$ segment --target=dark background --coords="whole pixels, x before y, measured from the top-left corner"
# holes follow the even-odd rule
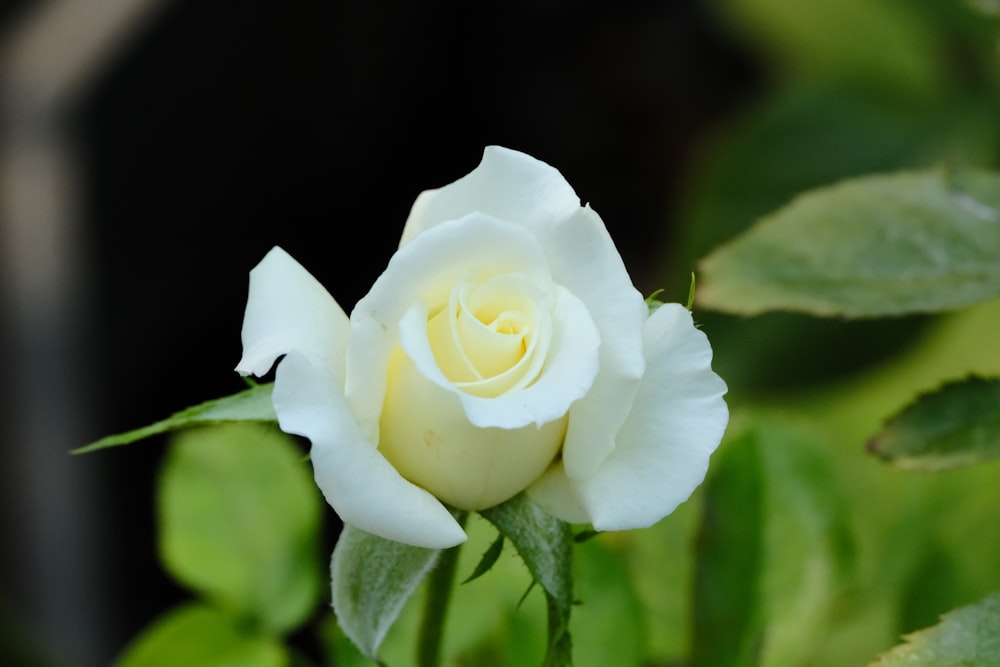
[[[414,198],[421,190],[444,185],[475,167],[486,144],[500,144],[529,153],[555,166],[604,219],[641,292],[667,287],[673,301],[686,297],[687,285],[667,284],[667,269],[658,260],[671,238],[671,223],[686,169],[714,128],[760,88],[758,69],[699,2],[626,1],[622,2],[380,3],[361,1],[228,2],[199,0],[168,3],[141,31],[132,35],[67,114],[80,167],[81,250],[86,258],[87,312],[73,338],[90,413],[78,442],[66,442],[62,450],[153,421],[183,407],[242,388],[232,369],[241,354],[239,337],[248,271],[275,243],[284,247],[316,276],[348,311],[385,267]],[[89,653],[67,645],[34,623],[40,601],[23,565],[35,556],[23,549],[4,549],[1,594],[13,642],[30,645],[21,655],[50,654],[66,665],[105,664],[126,641],[186,592],[171,584],[156,561],[153,493],[164,441],[154,440],[73,460],[71,469],[89,477],[99,520],[83,528],[97,557],[92,572],[100,599],[84,605],[103,618],[79,620],[101,631]],[[5,28],[34,5],[22,2],[0,13]],[[17,521],[5,517],[2,534],[16,536]],[[18,497],[16,479],[6,493]],[[84,520],[69,513],[59,521]]]

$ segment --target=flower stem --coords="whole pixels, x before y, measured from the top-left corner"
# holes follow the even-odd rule
[[[419,633],[417,651],[417,666],[422,667],[439,667],[441,660],[441,651],[443,643],[445,617],[451,596],[457,565],[460,545],[443,551],[437,565],[429,575],[428,586]],[[456,517],[460,525],[464,526],[467,514],[463,512]]]

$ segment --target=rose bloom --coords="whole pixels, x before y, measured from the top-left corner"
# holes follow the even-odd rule
[[[724,382],[711,370],[712,348],[685,308],[669,303],[652,312],[634,286],[599,215],[581,201],[557,170],[522,153],[491,146],[474,172],[443,188],[422,192],[412,207],[396,254],[349,316],[304,268],[277,246],[252,270],[242,336],[244,352],[236,371],[263,376],[283,354],[276,371],[272,402],[282,430],[309,438],[316,482],[344,522],[384,538],[423,547],[444,548],[463,542],[465,534],[444,504],[466,510],[488,509],[524,491],[547,511],[565,521],[591,524],[599,531],[651,526],[686,499],[702,480],[728,420]]]

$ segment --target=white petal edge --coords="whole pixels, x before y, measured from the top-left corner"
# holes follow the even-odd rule
[[[634,287],[618,251],[599,215],[587,206],[579,209],[569,218],[534,230],[546,254],[555,281],[564,286],[583,302],[598,328],[601,340],[599,373],[590,392],[573,406],[563,454],[566,473],[574,479],[586,479],[593,474],[614,449],[615,438],[631,409],[632,401],[645,367],[642,332],[649,311],[642,296]]]
[[[298,350],[335,370],[339,383],[343,388],[345,351],[350,332],[350,323],[346,314],[320,283],[282,248],[274,246],[250,273],[248,298],[242,329],[243,355],[236,369],[240,374],[262,376],[268,372],[276,359],[292,350]]]
[[[272,401],[283,431],[303,436],[312,442],[311,457],[316,482],[327,500],[344,522],[386,539],[427,548],[448,548],[466,540],[465,533],[445,507],[430,493],[405,480],[365,438],[347,405],[340,387],[331,371],[293,349],[278,366]]]
[[[399,323],[414,304],[434,302],[446,304],[452,288],[464,279],[484,273],[521,273],[540,284],[551,283],[548,265],[536,239],[525,228],[473,212],[461,219],[438,225],[396,252],[367,295],[358,302],[351,315],[351,337],[347,352],[346,397],[365,434],[373,441],[377,441],[378,421],[385,395],[386,371],[390,354],[399,340]]]
[[[710,457],[720,442],[728,420],[728,409],[723,398],[726,391],[725,383],[711,370],[711,348],[705,335],[694,326],[689,311],[676,304],[665,304],[649,317],[644,328],[647,369],[634,398],[632,410],[616,439],[616,447],[593,476],[583,482],[569,478],[561,465],[555,465],[527,491],[535,501],[561,519],[574,522],[589,521],[598,530],[623,530],[650,526],[669,514],[694,491],[704,478]]]
[[[414,203],[403,230],[400,247],[404,246],[420,234],[443,222],[460,218],[471,212],[478,212],[503,220],[529,226],[567,217],[580,206],[579,198],[560,172],[549,165],[526,154],[498,146],[487,146],[484,151],[480,164],[469,174],[441,188],[422,192]]]
[[[466,416],[473,425],[483,428],[494,427],[514,429],[533,423],[538,427],[563,417],[574,403],[588,392],[598,371],[598,349],[601,343],[597,330],[586,309],[576,297],[560,286],[555,286],[553,310],[553,336],[545,363],[537,380],[530,386],[492,398],[477,397],[461,391],[445,378],[437,364],[426,335],[427,310],[412,307],[400,324],[401,346],[424,377],[452,393],[460,400]]]

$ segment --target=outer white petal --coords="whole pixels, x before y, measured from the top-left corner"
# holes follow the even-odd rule
[[[692,493],[704,478],[710,456],[718,445],[728,420],[728,410],[723,398],[727,386],[710,368],[712,353],[707,338],[694,326],[689,313],[678,304],[668,304],[659,308],[646,322],[644,333],[647,368],[634,399],[633,408],[617,437],[617,446],[593,476],[583,482],[568,478],[560,465],[553,466],[543,478],[529,489],[529,494],[544,507],[564,520],[579,521],[585,517],[599,530],[620,530],[650,526],[671,512]]]
[[[445,187],[421,193],[415,202],[406,223],[400,243],[401,247],[423,232],[443,222],[460,218],[471,212],[478,212],[503,220],[529,226],[547,223],[567,218],[580,206],[579,198],[558,170],[526,154],[497,146],[490,146],[485,149],[481,163],[470,173]]]
[[[583,302],[597,326],[602,343],[600,350],[600,371],[587,395],[573,406],[563,454],[566,473],[574,479],[585,479],[593,474],[615,447],[615,437],[630,411],[634,394],[644,371],[642,328],[649,311],[641,295],[634,287],[617,250],[599,216],[587,207],[578,209],[570,218],[534,229],[551,266],[554,280],[565,287]]]
[[[520,273],[543,284],[551,281],[545,257],[535,238],[522,227],[474,213],[461,219],[442,224],[421,235],[418,240],[398,250],[366,296],[359,301],[351,315],[352,332],[347,355],[346,399],[370,441],[377,442],[378,423],[386,388],[386,371],[390,354],[399,340],[399,323],[414,304],[422,302],[430,308],[435,303],[446,305],[451,289],[462,280],[479,274]]]
[[[343,310],[315,278],[280,247],[274,247],[250,273],[249,295],[242,328],[243,356],[236,369],[242,375],[263,375],[268,372],[276,359],[292,350],[299,350],[335,370],[339,383],[343,387],[345,350],[350,333],[350,322]]]
[[[465,533],[444,506],[429,493],[405,480],[364,437],[347,405],[337,380],[329,370],[296,351],[290,351],[278,366],[273,397],[274,407],[283,431],[303,436],[312,441],[311,460],[317,485],[344,522],[384,538],[427,548],[446,548],[464,542]]]

